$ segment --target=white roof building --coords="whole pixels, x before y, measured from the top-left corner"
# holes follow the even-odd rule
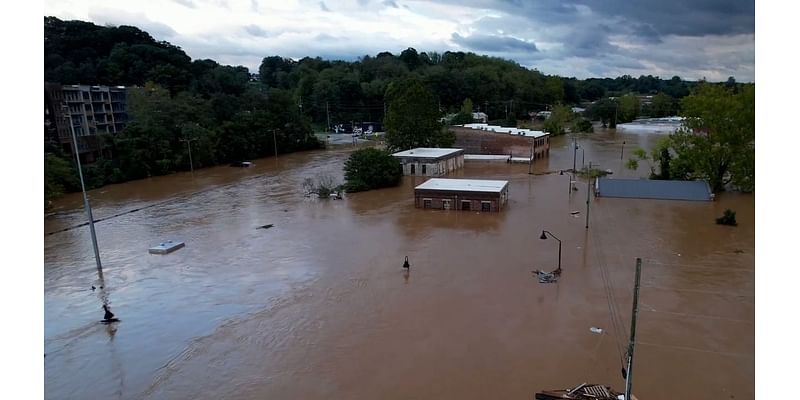
[[[414,188],[420,190],[456,191],[463,192],[472,192],[499,193],[507,187],[509,181],[503,180],[486,180],[464,179],[455,179],[433,178]]]

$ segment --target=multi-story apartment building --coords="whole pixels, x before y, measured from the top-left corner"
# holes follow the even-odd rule
[[[83,162],[94,162],[105,150],[102,141],[102,136],[121,132],[125,127],[128,120],[127,107],[127,88],[120,86],[63,85],[45,82],[45,126],[46,140],[59,142],[67,153],[73,154],[72,137],[72,129],[77,137],[78,151]],[[56,135],[52,134],[54,126]]]

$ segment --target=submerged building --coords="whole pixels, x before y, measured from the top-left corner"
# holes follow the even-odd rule
[[[403,171],[403,175],[418,176],[441,176],[463,167],[464,157],[464,150],[457,148],[416,148],[391,154],[399,160]]]
[[[494,212],[502,210],[508,199],[508,181],[504,180],[445,179],[432,178],[415,188],[415,208],[434,209]]]

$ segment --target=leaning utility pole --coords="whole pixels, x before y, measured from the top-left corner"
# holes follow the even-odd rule
[[[102,266],[97,242],[96,233],[94,225],[94,221],[91,208],[86,191],[83,178],[76,133],[74,128],[71,111],[70,113],[68,108],[65,104],[62,108],[68,112],[65,115],[69,122],[72,138],[74,152],[83,196],[85,210],[87,214],[93,248],[97,270],[102,278]]]
[[[573,172],[576,171],[576,155],[578,146],[577,145],[577,140],[574,136],[574,133],[573,135],[573,148],[574,152],[573,157]]]
[[[196,141],[198,139],[192,138],[183,138],[185,139],[180,139],[181,142],[183,142],[187,143],[189,157],[190,165],[190,170],[192,174],[193,172],[193,165],[191,147],[191,143],[192,141]]]
[[[638,310],[638,300],[640,284],[641,265],[642,261],[641,258],[637,258],[636,261],[635,280],[635,284],[633,302],[633,308],[631,326],[630,339],[628,347],[627,356],[626,378],[625,400],[631,400],[632,378],[632,372],[634,352],[635,338],[636,325]]]
[[[327,124],[327,131],[330,132],[331,128],[330,121],[329,104],[326,100],[326,106]]]

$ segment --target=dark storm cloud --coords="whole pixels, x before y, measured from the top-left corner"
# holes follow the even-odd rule
[[[626,24],[640,24],[647,25],[660,35],[678,35],[693,36],[739,34],[753,33],[755,28],[754,19],[754,2],[749,0],[575,0],[567,4],[557,0],[542,0],[533,2],[514,0],[493,1],[487,0],[445,0],[441,2],[483,9],[492,9],[515,15],[525,16],[532,21],[543,24],[558,24],[566,22],[580,13],[582,6],[588,7],[599,20],[617,19]],[[653,40],[652,35],[648,39]]]
[[[393,0],[384,0],[383,3],[386,6],[395,8],[399,8],[398,4]]]
[[[331,11],[322,0],[321,2],[320,0],[319,5],[319,6],[322,11],[329,12]]]
[[[468,49],[476,51],[482,51],[495,53],[497,52],[520,51],[536,52],[538,49],[534,43],[506,36],[500,36],[488,34],[474,34],[467,36],[462,36],[457,33],[452,33],[452,40],[459,45]]]
[[[273,35],[269,32],[256,25],[248,25],[242,28],[249,34],[253,36],[262,37],[268,37]]]

